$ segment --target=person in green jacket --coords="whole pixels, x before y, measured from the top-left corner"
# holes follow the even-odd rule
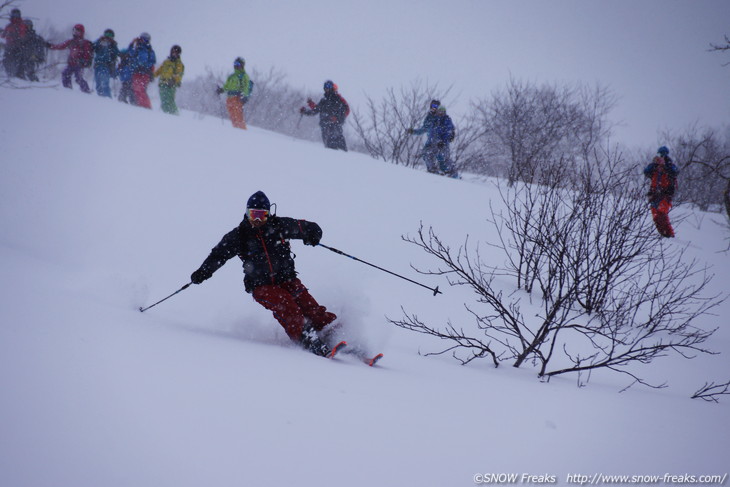
[[[182,48],[178,45],[174,45],[171,49],[169,56],[153,74],[160,79],[158,84],[161,102],[161,108],[166,113],[178,115],[178,108],[175,101],[176,89],[181,86],[181,82],[184,72],[184,65],[180,58]]]
[[[243,129],[247,129],[243,109],[243,107],[251,93],[252,86],[253,84],[245,70],[245,60],[239,56],[234,62],[234,73],[230,75],[222,88],[218,87],[216,91],[219,94],[226,92],[227,96],[226,105],[230,118],[234,127]]]

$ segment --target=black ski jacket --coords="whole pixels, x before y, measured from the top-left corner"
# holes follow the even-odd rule
[[[247,217],[235,228],[226,234],[214,248],[199,268],[207,279],[230,259],[237,255],[243,262],[245,290],[250,293],[258,286],[283,283],[296,277],[294,259],[288,239],[301,239],[307,244],[316,245],[322,237],[322,231],[319,225],[313,222],[285,217],[270,216],[266,224],[259,228],[251,227]]]
[[[302,112],[305,115],[311,116],[316,114],[320,115],[319,125],[322,127],[333,125],[343,125],[350,111],[349,106],[345,99],[338,92],[330,92],[325,94],[323,98],[316,104],[309,102],[309,109]]]

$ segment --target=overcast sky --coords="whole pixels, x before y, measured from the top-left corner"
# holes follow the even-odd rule
[[[620,100],[611,117],[624,125],[616,130],[616,139],[631,145],[656,145],[659,130],[684,128],[694,123],[718,127],[730,122],[730,68],[721,65],[730,61],[730,53],[708,53],[709,43],[723,43],[723,34],[730,34],[730,0],[372,0],[352,2],[345,0],[209,0],[127,0],[116,2],[93,0],[18,0],[24,15],[35,19],[42,28],[47,25],[69,29],[75,22],[85,23],[89,37],[96,38],[109,26],[117,32],[117,40],[124,45],[144,30],[150,33],[159,57],[164,57],[173,43],[181,44],[188,77],[204,73],[206,68],[229,69],[235,56],[245,56],[248,68],[265,71],[274,66],[284,72],[292,86],[320,91],[324,79],[333,79],[356,109],[368,95],[378,98],[388,89],[420,80],[452,87],[454,113],[466,108],[470,100],[488,96],[495,89],[504,87],[509,78],[540,83],[601,83],[611,88]]]

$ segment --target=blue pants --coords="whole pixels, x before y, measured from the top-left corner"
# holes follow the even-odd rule
[[[110,85],[111,73],[109,67],[101,65],[94,67],[94,72],[97,95],[105,97],[112,97]]]
[[[451,176],[456,176],[456,173],[453,167],[453,162],[450,157],[450,149],[448,143],[439,148],[437,144],[425,144],[422,155],[426,165],[428,172]]]

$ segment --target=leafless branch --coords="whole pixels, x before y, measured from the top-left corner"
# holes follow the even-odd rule
[[[714,382],[708,383],[707,382],[690,397],[694,399],[699,398],[709,402],[719,402],[719,396],[726,395],[730,395],[730,381],[720,384],[715,384]]]

